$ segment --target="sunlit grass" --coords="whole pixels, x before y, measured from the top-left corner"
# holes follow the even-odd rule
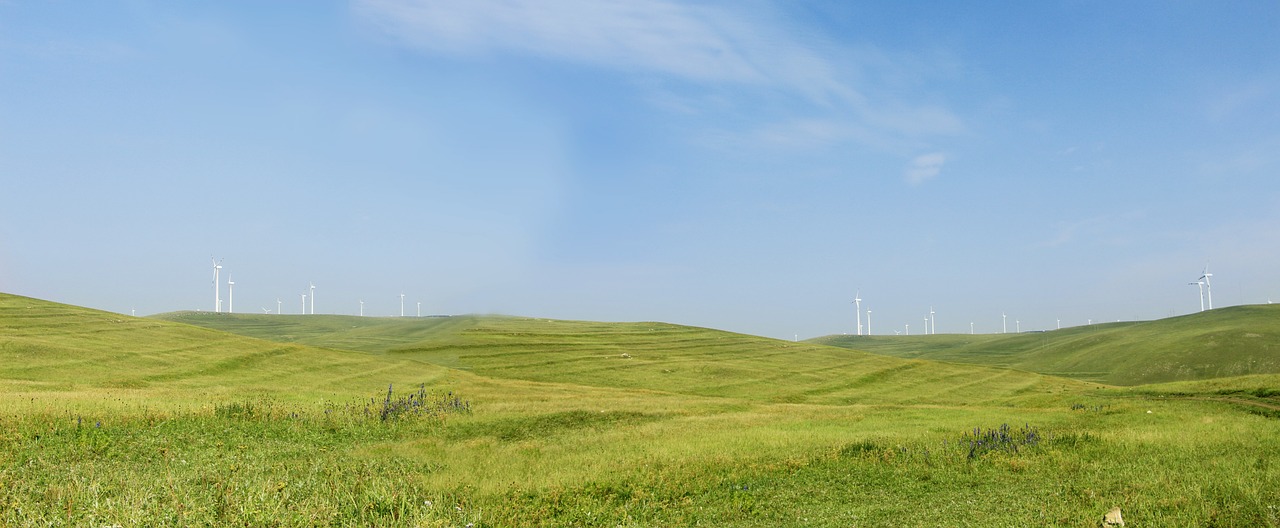
[[[898,359],[669,325],[577,323],[513,318],[461,318],[424,327],[366,327],[361,352],[255,339],[161,321],[138,320],[0,294],[0,316],[25,309],[31,317],[0,322],[0,525],[545,526],[1094,526],[1107,508],[1122,506],[1127,523],[1148,526],[1280,526],[1279,420],[1252,411],[1251,404],[1268,402],[1271,377],[1126,388],[1112,388],[1028,373]],[[381,419],[389,384],[395,401],[422,388],[423,400],[450,395],[468,402],[465,410]],[[999,428],[1035,430],[1037,442],[974,452],[972,432]],[[294,320],[290,332],[319,344],[346,319],[329,317],[313,328]],[[260,332],[277,327],[243,318]]]

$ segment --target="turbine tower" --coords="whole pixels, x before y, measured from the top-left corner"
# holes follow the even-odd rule
[[[928,336],[929,332],[929,319],[926,315],[926,317],[924,317],[924,330],[923,334]]]
[[[973,335],[974,333],[974,324],[972,321],[970,324],[970,334]]]
[[[315,287],[313,283],[309,283],[310,288],[310,292],[311,298],[310,297],[311,306],[310,312],[313,316],[315,313],[315,297],[314,293]],[[304,310],[305,312],[305,307]]]
[[[404,300],[405,294],[401,293],[403,294],[400,294],[400,317],[404,317]]]
[[[275,313],[278,315],[282,313],[282,302],[278,297],[277,302],[277,309]]]
[[[936,335],[936,326],[935,311],[931,305],[929,315],[930,313],[930,323],[931,333]]]
[[[222,267],[220,262],[215,258],[211,257],[213,265],[214,273],[213,281],[215,292],[215,313],[220,312],[221,303],[220,294],[220,271]]]
[[[228,313],[233,313],[233,291],[234,283],[229,274],[228,284],[229,290],[228,309]]]
[[[301,294],[302,302],[302,309],[301,314],[306,314],[307,312],[307,295],[308,294],[305,293]]]
[[[1016,327],[1015,332],[1016,333],[1020,333],[1020,320],[1015,320]]]
[[[1207,265],[1206,265],[1200,279],[1204,281],[1207,294],[1208,304],[1208,309],[1213,310],[1211,283],[1210,278],[1213,275],[1207,271]]]
[[[867,316],[867,331],[866,335],[872,335],[871,324],[871,314],[872,312],[869,308],[866,312]]]
[[[1202,313],[1205,309],[1205,302],[1204,281],[1197,281],[1195,282],[1187,283],[1190,285],[1197,285],[1199,290],[1200,298],[1200,310]]]
[[[1002,314],[1002,334],[1007,333],[1007,316],[1003,311]]]
[[[421,316],[421,302],[417,300],[417,309],[416,316],[420,318]]]
[[[359,303],[360,309],[359,314],[362,318],[364,315],[364,301],[360,299]]]
[[[909,336],[910,335],[909,330],[909,322],[908,324],[904,324],[905,334],[905,335]]]
[[[856,312],[857,324],[857,335],[861,336],[863,331],[862,325],[860,304],[862,299],[860,297],[860,291],[859,289],[855,295],[855,300],[854,300]]]

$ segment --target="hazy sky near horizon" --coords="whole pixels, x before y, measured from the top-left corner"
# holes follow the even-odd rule
[[[591,320],[658,320],[785,338],[854,332],[853,297],[859,290],[875,333],[919,332],[932,305],[940,332],[999,331],[1002,311],[1025,330],[1185,314],[1200,308],[1195,279],[1209,265],[1215,306],[1280,301],[1280,5],[1273,1],[1209,2],[1130,1],[936,2],[579,0],[282,2],[30,1],[0,1],[0,290],[129,314],[213,308],[212,255],[235,282],[235,311],[297,313],[309,282],[317,286],[317,312],[396,314],[401,292],[412,314],[494,313]]]

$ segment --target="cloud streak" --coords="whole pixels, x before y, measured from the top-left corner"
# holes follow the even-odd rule
[[[904,177],[908,183],[915,185],[919,185],[937,176],[941,170],[946,161],[946,154],[939,152],[935,152],[918,156],[911,161],[904,172]]]
[[[754,126],[769,122],[794,123],[799,119],[816,121],[816,114],[889,135],[915,138],[960,133],[965,127],[959,118],[944,107],[899,100],[901,93],[870,98],[864,68],[885,68],[886,56],[875,50],[835,50],[819,39],[790,32],[767,7],[702,3],[692,4],[663,0],[633,0],[625,2],[586,0],[473,0],[462,2],[437,2],[426,0],[356,0],[353,12],[401,44],[426,53],[465,57],[508,54],[540,57],[644,75],[656,75],[709,88],[733,88],[735,101],[748,97],[739,88],[752,87],[756,96],[803,100],[803,115],[773,116],[762,114]]]
[[[743,49],[741,26],[732,22],[714,22],[724,14],[707,9],[659,0],[637,0],[628,2],[499,0],[492,1],[440,2],[413,0],[359,0],[355,10],[406,44],[426,51],[451,54],[513,52],[632,70],[654,71],[702,81],[762,82],[766,76]]]

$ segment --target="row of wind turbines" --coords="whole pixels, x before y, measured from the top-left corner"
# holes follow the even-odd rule
[[[1206,295],[1208,302],[1207,309],[1213,310],[1211,286],[1210,279],[1213,275],[1206,265],[1197,281],[1188,284],[1198,286],[1200,291],[1200,312],[1206,311]],[[865,335],[862,319],[863,312],[861,306],[863,300],[858,289],[854,300],[856,315],[856,330],[858,336],[871,335],[871,309],[865,311],[866,318]],[[936,334],[936,323],[934,307],[930,306],[928,314],[923,320],[924,326],[924,335]],[[1001,333],[1007,333],[1007,313],[1001,312]],[[910,335],[910,324],[906,323],[902,332],[895,329],[895,335]],[[1020,320],[1015,319],[1015,333],[1021,333]],[[1061,330],[1061,319],[1056,319],[1056,328]],[[970,322],[970,334],[974,334],[974,323]],[[1087,325],[1093,325],[1093,319],[1088,319]]]
[[[214,306],[214,313],[222,313],[221,282],[222,260],[211,257],[213,268]],[[307,293],[301,293],[301,314],[315,315],[316,286],[313,282],[309,282]],[[235,282],[228,273],[227,286],[228,296],[226,313],[234,313],[233,296]],[[405,308],[404,304],[405,294],[401,292],[399,296],[400,304],[400,317],[405,317]],[[282,314],[283,301],[277,297],[276,314]],[[359,316],[363,317],[365,301],[359,299]],[[417,301],[417,317],[421,317],[421,301]],[[262,307],[264,314],[268,314],[272,311]],[[308,313],[308,299],[310,303]]]

